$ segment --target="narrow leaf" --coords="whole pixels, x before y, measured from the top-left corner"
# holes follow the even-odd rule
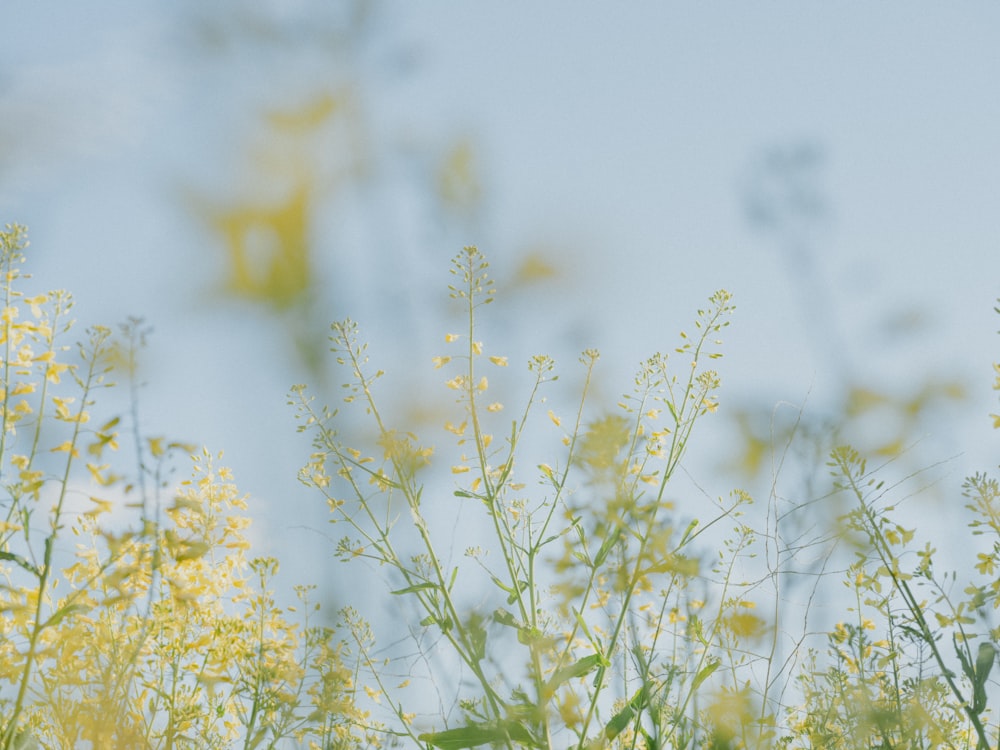
[[[0,560],[6,560],[14,562],[21,567],[30,572],[37,577],[41,576],[39,569],[30,562],[21,556],[16,554],[4,551],[0,551]]]
[[[505,722],[498,724],[475,724],[464,727],[419,735],[417,739],[441,750],[460,750],[487,744],[508,744],[512,741],[524,743],[531,743],[532,739],[530,734],[523,725],[518,722]]]
[[[560,669],[556,671],[548,683],[548,689],[553,692],[561,684],[571,679],[584,676],[603,664],[606,666],[606,662],[600,654],[595,653],[588,656],[583,657],[571,665]]]
[[[692,691],[696,690],[720,665],[720,660],[714,660],[701,669],[692,681]]]
[[[85,611],[88,609],[85,605],[71,604],[59,609],[47,620],[42,624],[41,629],[49,628],[56,625],[68,616],[79,611]]]
[[[424,582],[401,589],[389,592],[393,595],[400,595],[414,593],[418,591],[437,588],[437,584],[430,582]]]
[[[630,724],[633,719],[646,706],[647,692],[647,686],[645,683],[633,696],[629,701],[607,724],[604,731],[606,739],[611,740],[615,738]]]
[[[507,604],[514,604],[517,600],[520,593],[527,589],[529,585],[527,581],[519,580],[517,583],[517,591],[511,590],[507,598]]]
[[[497,577],[491,575],[491,579],[494,584],[510,595],[514,593],[514,589],[508,586],[502,581]]]

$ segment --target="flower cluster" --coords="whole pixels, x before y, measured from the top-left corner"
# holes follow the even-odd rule
[[[207,450],[193,456],[192,476],[174,489],[163,481],[162,467],[172,454],[191,449],[149,438],[131,482],[111,468],[119,440],[117,417],[91,427],[97,393],[123,356],[110,330],[95,327],[79,347],[77,362],[67,361],[63,340],[71,329],[71,298],[62,292],[25,296],[21,290],[26,232],[10,225],[0,236],[3,309],[0,330],[2,413],[0,453],[0,749],[40,746],[47,748],[214,748],[298,746],[317,748],[368,746],[378,739],[367,730],[367,716],[354,705],[354,677],[344,662],[344,641],[339,632],[321,623],[306,588],[297,589],[299,614],[279,608],[270,587],[278,561],[249,557],[247,503],[228,472]]]

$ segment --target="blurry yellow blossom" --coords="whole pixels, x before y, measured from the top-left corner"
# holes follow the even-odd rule
[[[227,286],[230,293],[279,308],[286,308],[302,298],[311,285],[311,270],[309,228],[311,198],[309,185],[301,180],[284,200],[268,205],[241,205],[216,215],[212,222],[227,246],[230,265]]]
[[[444,429],[454,434],[459,436],[463,435],[467,427],[467,421],[463,421],[460,425],[456,426],[449,422],[445,422]]]

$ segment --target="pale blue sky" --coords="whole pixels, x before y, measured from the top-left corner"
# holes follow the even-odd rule
[[[0,220],[27,223],[33,240],[31,267],[41,285],[68,287],[76,294],[82,321],[112,323],[137,313],[154,325],[146,408],[149,430],[224,448],[242,486],[264,500],[278,539],[288,539],[286,499],[302,454],[283,398],[288,385],[305,377],[283,345],[281,329],[245,307],[206,302],[222,271],[222,250],[188,210],[190,190],[241,195],[255,138],[252,119],[264,108],[297,106],[314,94],[353,80],[362,94],[375,177],[367,191],[330,192],[316,223],[318,261],[333,293],[323,309],[362,320],[391,368],[394,352],[433,354],[447,320],[441,309],[448,261],[463,244],[480,244],[502,280],[531,247],[544,247],[564,262],[565,275],[545,290],[513,294],[500,338],[513,354],[550,351],[570,367],[579,348],[595,345],[605,353],[605,396],[627,387],[635,362],[668,346],[711,292],[723,285],[736,295],[738,312],[727,339],[725,398],[818,399],[837,384],[832,358],[865,380],[907,386],[928,370],[967,376],[975,399],[959,432],[989,457],[990,362],[998,359],[997,318],[991,309],[1000,289],[1000,5],[993,3],[633,3],[386,3],[375,6],[368,33],[348,51],[328,45],[323,34],[346,4],[308,2],[254,4],[281,37],[258,36],[233,1],[205,11],[193,1],[144,7],[126,2],[17,4],[0,11],[6,31],[0,58]],[[807,284],[784,263],[780,238],[750,228],[743,201],[766,151],[802,147],[818,156],[807,182],[826,200],[826,217],[802,231],[814,253],[814,276]],[[484,208],[474,219],[454,223],[428,209],[421,181],[449,144],[464,137],[474,146],[484,188]],[[916,308],[925,322],[906,337],[886,332],[889,318]],[[847,341],[846,354],[825,352],[821,327]],[[803,315],[803,300],[820,300],[830,298],[813,321]]]

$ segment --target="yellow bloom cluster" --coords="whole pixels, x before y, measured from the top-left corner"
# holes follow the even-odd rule
[[[112,471],[104,455],[118,449],[117,417],[94,429],[89,423],[97,389],[107,386],[117,347],[108,328],[91,328],[77,363],[66,363],[61,337],[71,330],[69,295],[57,292],[25,298],[17,288],[26,240],[23,228],[9,226],[1,234],[0,391],[2,395],[0,537],[0,747],[59,747],[226,748],[296,744],[311,748],[370,746],[378,738],[366,735],[367,716],[355,706],[353,678],[342,659],[343,646],[336,631],[311,623],[307,588],[298,589],[300,616],[290,621],[269,588],[278,561],[249,557],[247,503],[224,468],[206,451],[194,457],[193,473],[169,499],[166,484],[149,482],[183,446],[156,438],[145,441],[139,480],[130,483]],[[131,525],[121,516],[130,512],[136,516]]]

